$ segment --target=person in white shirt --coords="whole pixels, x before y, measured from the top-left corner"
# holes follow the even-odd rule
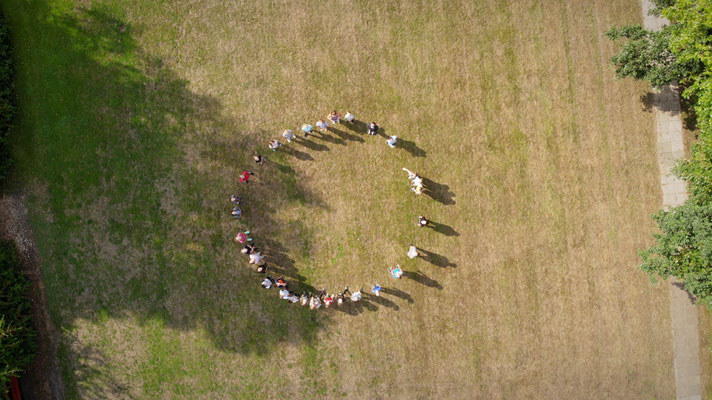
[[[408,179],[412,181],[414,179],[419,176],[417,172],[414,172],[406,168],[402,168],[402,170],[407,172],[408,174]]]
[[[360,289],[352,294],[350,298],[352,302],[356,303],[360,301],[362,298],[362,294]]]
[[[407,255],[410,259],[412,259],[418,256],[418,252],[416,247],[412,245],[410,245]]]
[[[391,148],[395,148],[395,144],[397,140],[397,136],[390,136],[389,139],[386,140],[386,142]]]
[[[344,120],[350,123],[354,120],[355,116],[350,112],[347,112],[344,117]]]
[[[275,153],[281,144],[280,142],[274,139],[272,140],[271,140],[268,147],[274,151]]]
[[[323,120],[320,120],[315,123],[315,125],[323,132],[327,132],[328,122]]]
[[[266,277],[262,282],[262,287],[265,289],[269,289],[271,288],[273,283],[271,278],[270,277]]]
[[[292,133],[294,132],[290,129],[285,129],[287,130],[284,130],[282,135],[287,141],[291,143],[292,139],[296,136]]]
[[[264,257],[261,252],[254,252],[252,253],[251,253],[249,257],[250,257],[249,263],[252,264],[260,264]]]
[[[280,299],[284,299],[287,300],[289,296],[290,295],[288,290],[285,288],[284,288],[279,291],[279,295]]]

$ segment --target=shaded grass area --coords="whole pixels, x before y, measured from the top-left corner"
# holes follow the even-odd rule
[[[652,122],[635,101],[644,88],[615,80],[606,60],[613,50],[602,34],[610,25],[639,14],[638,3],[501,2],[357,2],[328,6],[317,2],[273,3],[104,1],[88,3],[58,1],[25,3],[18,0],[4,6],[16,31],[22,114],[14,145],[21,181],[28,186],[53,319],[62,331],[62,360],[71,395],[84,398],[222,398],[344,397],[427,398],[502,397],[585,398],[671,397],[673,390],[666,291],[651,287],[635,268],[637,250],[649,241],[649,213],[657,208],[658,196]],[[262,292],[231,240],[237,230],[249,228],[275,268],[305,290],[384,285],[383,298],[367,296],[359,306],[315,314],[277,300],[274,292]],[[321,118],[332,108],[353,110],[358,119],[268,155],[267,165],[255,166],[248,158],[282,130]],[[419,198],[410,193],[402,166],[421,172],[428,190]],[[228,196],[237,191],[244,197],[244,220],[230,219]],[[399,281],[388,281],[387,267],[400,262],[407,274]],[[375,119],[382,127],[381,136],[367,137],[364,124]],[[235,178],[244,168],[256,172],[250,184],[239,186]],[[409,242],[419,247],[423,257],[405,260]],[[417,214],[436,221],[431,228],[416,228]],[[386,147],[385,135],[399,135],[397,149]]]

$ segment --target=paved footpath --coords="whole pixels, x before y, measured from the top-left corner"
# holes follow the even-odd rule
[[[686,182],[674,176],[671,171],[677,160],[685,157],[680,110],[680,104],[677,82],[655,91],[653,99],[657,130],[657,149],[664,209],[683,204],[688,198]],[[701,400],[698,320],[697,309],[687,292],[670,281],[671,321],[674,358],[674,367],[676,386],[676,399],[681,400]],[[666,19],[649,15],[648,12],[652,7],[650,0],[642,0],[644,27],[651,30],[659,30],[668,23]]]

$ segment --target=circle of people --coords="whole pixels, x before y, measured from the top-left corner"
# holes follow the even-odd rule
[[[243,246],[241,253],[249,257],[249,264],[256,266],[256,272],[265,276],[261,283],[262,288],[268,290],[275,286],[279,291],[279,298],[294,303],[298,303],[311,309],[328,308],[333,305],[340,306],[347,301],[358,303],[363,298],[363,288],[351,292],[348,285],[340,292],[329,293],[324,288],[317,294],[307,292],[299,293],[289,290],[289,282],[282,276],[275,279],[267,275],[269,268],[261,251],[256,246],[250,236],[251,231],[243,231],[238,233],[234,239],[236,243]],[[343,116],[335,110],[327,116],[326,120],[319,120],[315,124],[322,132],[326,132],[329,124],[340,124],[342,119],[350,124],[354,122],[355,117],[350,111]],[[412,186],[411,190],[419,196],[423,191],[423,179],[415,172],[403,168],[408,174],[408,179]],[[237,220],[244,214],[240,206],[243,197],[236,195],[231,195],[230,200],[234,205],[231,215]],[[404,275],[400,265],[388,268],[392,278],[399,279]],[[367,124],[367,133],[372,136],[378,135],[379,126],[374,122]],[[254,173],[245,170],[239,176],[239,182],[247,184]],[[289,144],[296,138],[292,129],[287,129],[281,134]],[[312,134],[313,128],[311,124],[302,124],[301,129],[305,138]],[[409,258],[413,259],[419,255],[417,248],[411,244],[406,254]],[[272,139],[269,144],[269,148],[276,152],[283,144],[276,139]],[[379,297],[382,289],[381,285],[376,283],[371,286],[371,294]],[[417,227],[428,227],[429,221],[423,216],[418,216]],[[260,154],[253,156],[253,161],[259,165],[268,160]],[[386,142],[390,147],[395,148],[397,136],[389,136]]]

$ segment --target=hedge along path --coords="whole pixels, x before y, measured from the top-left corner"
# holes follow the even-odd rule
[[[0,238],[12,241],[18,249],[23,268],[31,282],[30,296],[32,304],[32,318],[37,331],[37,350],[34,361],[26,367],[23,377],[22,389],[25,395],[40,399],[64,399],[64,385],[60,371],[57,355],[57,335],[56,330],[48,314],[44,283],[42,278],[40,257],[32,230],[27,220],[27,210],[23,197],[17,194],[9,194],[0,197]]]
[[[672,172],[673,167],[685,155],[680,112],[679,89],[677,83],[673,83],[653,92],[653,100],[657,131],[657,150],[664,209],[682,205],[688,198],[686,182],[675,176]],[[670,284],[670,303],[676,389],[676,398],[687,400],[701,399],[699,348],[698,316],[694,300],[682,286],[673,280]],[[650,0],[642,0],[644,27],[657,32],[670,22],[667,19],[648,14],[653,7]]]

